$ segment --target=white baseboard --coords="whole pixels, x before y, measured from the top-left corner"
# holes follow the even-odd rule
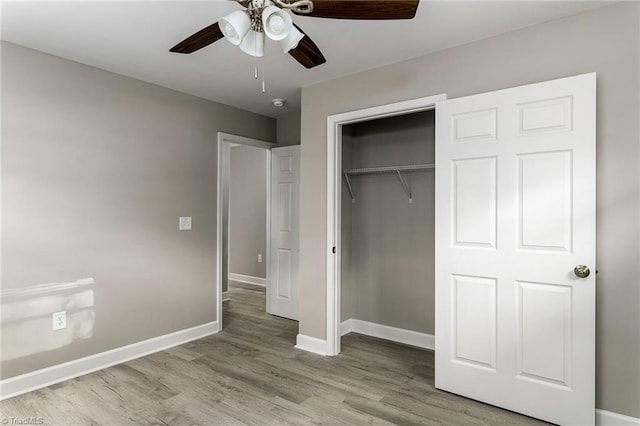
[[[228,280],[231,280],[261,286],[266,287],[266,279],[264,278],[257,277],[240,274],[233,273],[229,272],[228,275]]]
[[[624,415],[619,414],[612,412],[599,409],[596,409],[596,422],[595,422],[597,426],[636,426],[640,425],[640,418],[632,417]]]
[[[373,323],[355,319],[349,319],[341,323],[341,336],[353,332],[405,344],[427,349],[435,350],[435,339],[434,335]]]
[[[299,349],[314,353],[325,356],[327,355],[327,344],[326,340],[316,338],[300,334],[297,334],[297,341],[295,347]]]
[[[12,397],[106,368],[118,364],[163,350],[216,333],[220,330],[219,323],[215,321],[209,323],[171,333],[96,354],[10,378],[0,381],[0,400]]]
[[[340,327],[340,335],[343,336],[349,333],[354,331],[353,328],[353,319],[348,319],[346,320],[341,322]]]

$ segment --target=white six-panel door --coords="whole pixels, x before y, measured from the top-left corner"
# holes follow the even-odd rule
[[[267,311],[272,314],[296,320],[298,319],[299,294],[298,270],[299,260],[299,168],[300,146],[295,146],[272,148],[272,162],[271,234],[270,261],[270,281],[268,285],[268,298]]]
[[[595,73],[445,101],[436,105],[436,350],[435,383],[438,388],[559,424],[584,425],[594,424],[595,293]],[[591,270],[588,278],[579,278],[573,270],[578,265],[585,265]]]

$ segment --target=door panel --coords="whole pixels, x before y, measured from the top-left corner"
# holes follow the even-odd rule
[[[445,101],[436,106],[436,387],[559,424],[589,425],[594,423],[595,366],[595,73]],[[593,272],[586,278],[578,278],[572,270],[579,264],[587,265]]]
[[[496,157],[452,161],[453,171],[453,202],[454,244],[458,246],[481,247],[495,249],[496,243]]]
[[[289,299],[291,298],[291,251],[287,249],[278,249],[277,256],[278,256],[277,263],[278,266],[276,279],[277,295],[278,298]]]
[[[538,153],[518,155],[518,202],[519,248],[525,250],[547,250],[571,252],[572,214],[572,151],[559,151],[550,153]]]
[[[561,98],[536,101],[518,104],[519,120],[519,135],[523,135],[547,132],[571,131],[572,125],[572,96],[561,97]]]
[[[277,213],[278,215],[279,232],[291,232],[292,201],[292,183],[280,183],[278,185],[279,195],[278,193],[279,200],[279,204]]]
[[[267,287],[268,295],[267,311],[271,314],[297,320],[298,316],[299,294],[298,271],[299,245],[299,146],[272,148],[272,193],[270,267],[270,282]]]
[[[496,364],[496,280],[489,278],[453,275],[452,289],[454,306],[453,331],[454,352],[453,357],[456,361],[495,370]]]
[[[476,142],[496,139],[497,110],[494,108],[481,111],[471,111],[459,114],[452,115],[452,124],[453,128],[452,137],[452,143]]]
[[[517,337],[518,341],[517,354],[517,377],[537,381],[544,385],[551,384],[571,388],[570,374],[571,370],[571,345],[572,337],[571,332],[572,288],[568,286],[539,283],[523,282],[517,282]]]

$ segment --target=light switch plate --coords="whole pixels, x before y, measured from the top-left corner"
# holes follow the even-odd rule
[[[179,220],[179,230],[191,230],[192,228],[192,218],[190,217],[180,217]]]

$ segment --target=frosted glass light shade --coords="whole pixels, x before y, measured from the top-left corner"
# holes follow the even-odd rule
[[[276,6],[271,5],[265,8],[262,14],[262,19],[264,31],[265,33],[270,39],[278,41],[286,38],[293,27],[292,19],[290,14]]]
[[[246,35],[242,40],[240,45],[240,49],[244,52],[252,56],[258,57],[262,57],[264,54],[264,45],[265,37],[264,33],[251,30]]]
[[[287,36],[279,42],[281,47],[285,53],[292,49],[296,48],[301,40],[304,38],[304,34],[294,27],[292,27]]]
[[[250,29],[251,25],[250,19],[247,12],[242,10],[238,10],[220,19],[219,24],[221,31],[227,40],[234,45],[239,45]]]

